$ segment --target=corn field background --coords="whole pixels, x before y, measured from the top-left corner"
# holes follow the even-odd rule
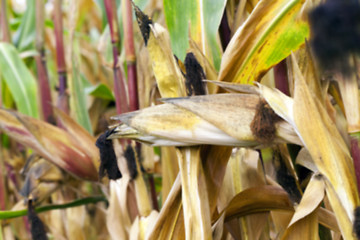
[[[217,239],[262,239],[360,239],[360,142],[360,109],[359,96],[360,60],[360,3],[356,0],[133,0],[80,0],[76,1],[56,0],[0,0],[0,240],[31,239]]]

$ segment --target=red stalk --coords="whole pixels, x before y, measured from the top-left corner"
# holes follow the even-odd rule
[[[67,82],[66,67],[64,50],[63,35],[62,11],[62,0],[54,0],[54,25],[56,45],[57,63],[57,68],[59,80],[59,92],[58,107],[62,110],[67,113],[69,112],[69,108],[68,97],[66,91],[67,86]]]
[[[104,3],[108,21],[110,30],[111,39],[113,50],[113,56],[114,60],[113,62],[114,84],[114,92],[116,103],[117,112],[120,114],[123,113],[128,112],[129,109],[127,100],[127,96],[124,79],[118,62],[118,48],[120,45],[119,29],[117,19],[116,4],[115,0],[104,0]]]
[[[52,102],[50,89],[48,75],[46,65],[44,46],[44,0],[36,0],[36,48],[40,55],[35,57],[37,68],[38,81],[38,85],[40,93],[40,99],[42,111],[43,119],[48,122],[55,124],[55,120],[53,111],[52,106]]]
[[[8,23],[7,14],[7,7],[6,0],[0,0],[1,1],[0,16],[0,20],[2,35],[2,41],[10,43],[11,41],[11,37]]]
[[[123,24],[125,35],[124,42],[126,59],[127,63],[128,82],[129,102],[130,111],[134,111],[139,109],[138,95],[137,84],[136,59],[134,44],[133,33],[133,21],[132,8],[130,0],[124,0],[123,3]]]

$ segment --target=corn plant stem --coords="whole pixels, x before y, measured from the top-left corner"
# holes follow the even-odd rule
[[[62,204],[55,204],[43,206],[35,208],[35,213],[40,213],[53,210],[70,208],[89,204],[94,204],[99,202],[103,202],[108,203],[106,198],[102,196],[92,196],[94,197],[89,197],[76,200],[68,203]],[[24,216],[26,216],[28,211],[27,209],[23,209],[25,210],[11,211],[0,211],[0,220],[14,218]]]
[[[54,26],[56,46],[57,69],[59,81],[59,108],[68,114],[69,110],[69,106],[68,99],[66,91],[67,87],[67,80],[66,67],[64,47],[63,38],[63,34],[62,11],[62,0],[54,0]]]
[[[123,0],[123,16],[124,38],[124,44],[127,66],[127,74],[129,98],[129,107],[130,111],[134,111],[139,109],[138,95],[137,84],[136,61],[136,57],[135,53],[133,33],[133,19],[132,8],[130,0]]]
[[[8,23],[7,14],[7,7],[6,0],[0,0],[1,1],[0,12],[0,21],[1,27],[2,37],[1,41],[10,43],[11,41],[11,36]]]
[[[51,95],[47,70],[46,65],[45,53],[44,48],[44,13],[45,9],[44,8],[44,0],[36,0],[36,50],[41,54],[35,58],[37,69],[38,82],[38,86],[40,93],[40,101],[42,112],[43,119],[48,122],[55,124],[53,113]]]
[[[43,119],[48,122],[53,124],[55,123],[54,118],[55,120],[54,115],[52,107],[51,95],[48,76],[46,66],[44,51],[42,51],[40,55],[35,57],[36,64],[37,68],[38,81],[38,85],[40,93],[40,98],[42,110]]]
[[[113,62],[114,84],[114,92],[116,104],[116,107],[118,114],[128,112],[129,108],[128,107],[126,90],[125,85],[118,61],[119,52],[118,49],[120,45],[119,29],[117,19],[116,4],[115,0],[104,0],[105,9],[109,25],[112,46],[113,58]]]

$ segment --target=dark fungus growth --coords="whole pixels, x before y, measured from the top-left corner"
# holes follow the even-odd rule
[[[186,83],[187,94],[188,96],[199,95],[205,95],[206,93],[205,89],[206,85],[205,84],[202,80],[206,79],[203,69],[195,57],[193,53],[188,53],[186,56],[184,63],[186,71],[185,77],[186,79]]]
[[[351,54],[355,53],[356,54],[360,53],[360,5],[358,1],[348,0],[329,0],[312,10],[309,14],[309,19],[311,27],[312,37],[311,42],[314,52],[323,68],[327,70],[334,68],[343,72],[346,74],[351,70],[348,60]]]
[[[353,226],[353,230],[356,235],[357,238],[360,239],[360,207],[357,207],[355,210],[355,214],[354,212],[355,218]]]
[[[290,198],[293,202],[295,202],[299,203],[301,199],[301,193],[297,186],[295,177],[291,174],[282,158],[280,153],[279,151],[275,151],[273,155],[273,160],[276,172],[276,178],[277,182],[281,185],[288,194]]]
[[[269,144],[272,142],[276,135],[276,128],[275,124],[281,119],[270,107],[265,100],[261,99],[257,105],[254,118],[251,123],[250,127],[252,132],[256,139],[257,140],[262,143]]]
[[[96,142],[96,146],[99,148],[100,154],[100,161],[101,161],[99,169],[99,179],[103,178],[106,174],[108,175],[109,179],[115,180],[121,178],[122,176],[121,172],[119,170],[117,163],[117,161],[112,142],[112,140],[108,140],[107,137],[111,134],[113,130],[109,130],[104,133],[105,134],[100,135]]]
[[[133,3],[133,5],[135,12],[136,18],[141,32],[146,46],[148,41],[150,34],[150,24],[152,24],[152,21],[150,17],[149,17],[145,14]]]
[[[124,155],[125,158],[127,162],[127,164],[131,179],[135,179],[136,178],[138,174],[137,167],[137,162],[136,164],[139,154],[138,156],[138,151],[135,152],[134,149],[134,147],[130,145],[128,145],[125,150]]]
[[[45,228],[43,223],[36,213],[32,202],[34,202],[32,200],[28,200],[28,219],[30,224],[30,228],[32,237],[33,240],[46,240],[48,239],[46,233]]]

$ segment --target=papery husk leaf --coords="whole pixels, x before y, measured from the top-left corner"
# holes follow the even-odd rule
[[[156,23],[149,25],[151,29],[150,32],[150,36],[148,40],[147,47],[152,63],[154,74],[156,78],[159,90],[162,97],[174,97],[185,96],[185,87],[184,85],[185,81],[183,76],[180,70],[177,65],[173,54],[171,50],[169,35],[166,29],[160,25]]]
[[[336,78],[340,90],[342,101],[344,105],[345,113],[348,125],[348,132],[353,133],[360,132],[360,109],[358,85],[358,78],[355,73],[348,76],[344,76],[341,74],[336,74],[335,78]]]
[[[325,184],[322,178],[318,175],[314,175],[311,179],[303,195],[299,204],[296,208],[295,212],[289,224],[289,228],[298,221],[304,218],[314,212],[322,201],[325,195]]]
[[[115,181],[110,179],[110,190],[109,207],[107,210],[106,218],[106,222],[107,228],[112,239],[128,239],[130,227],[131,227],[131,222],[127,207],[127,194],[128,190],[127,190],[130,179],[129,175],[126,175],[121,178]]]
[[[354,239],[352,228],[352,224],[354,217],[354,210],[359,204],[359,198],[357,190],[355,175],[352,160],[347,147],[336,127],[330,118],[325,109],[319,102],[314,99],[297,65],[293,56],[293,70],[296,75],[295,84],[294,111],[294,118],[297,129],[305,146],[309,151],[320,172],[324,176],[326,188],[326,192],[336,216],[342,233],[344,238],[349,239]]]
[[[224,226],[225,214],[223,213],[219,218],[212,226],[212,239],[215,240],[221,240],[222,238]]]
[[[80,207],[68,208],[66,210],[66,216],[65,227],[67,235],[67,239],[72,240],[86,240],[84,229],[86,215],[86,211],[85,206],[78,206]]]
[[[59,128],[42,121],[17,113],[0,109],[0,128],[13,139],[22,144],[33,149],[40,155],[51,162],[75,176],[88,180],[97,180],[98,176],[97,171],[93,163],[92,156],[88,155],[88,151],[83,148],[70,134]]]
[[[131,228],[130,233],[130,240],[144,240],[147,232],[150,230],[158,216],[158,212],[154,210],[146,217],[141,217],[137,216]]]
[[[81,144],[84,149],[87,150],[89,155],[93,157],[92,158],[95,168],[98,169],[100,164],[99,150],[95,147],[96,138],[92,136],[89,132],[80,125],[73,119],[68,115],[61,110],[55,107],[54,106],[54,111],[57,117],[57,122],[58,120],[61,124],[61,125],[72,137],[76,139],[79,144]]]
[[[266,185],[268,186],[261,186],[257,187],[249,188],[241,192],[235,196],[224,210],[226,214],[226,221],[227,221],[236,217],[246,216],[246,215],[255,213],[266,212],[274,210],[280,210],[293,211],[293,206],[291,202],[288,197],[287,193],[282,188]]]
[[[208,200],[206,183],[200,157],[200,147],[188,147],[181,149],[177,149],[177,153],[180,171],[182,188],[182,198],[184,214],[185,227],[186,235],[186,239],[210,239],[211,229],[209,204]]]
[[[164,203],[178,175],[179,169],[177,162],[176,152],[174,147],[162,147],[161,150],[161,156],[162,178],[162,187],[161,192],[163,201]]]
[[[204,80],[204,81],[218,86],[226,90],[231,93],[243,93],[256,94],[254,95],[259,94],[259,90],[256,86],[245,84],[240,84],[236,83],[226,82],[211,80]]]
[[[183,214],[181,192],[181,184],[180,175],[178,175],[169,194],[167,199],[166,199],[157,219],[152,227],[148,232],[145,239],[152,240],[156,240],[179,239],[185,239],[185,234]]]
[[[282,238],[280,239],[285,240],[289,239],[293,240],[297,240],[310,239],[318,240],[319,238],[318,219],[316,211],[314,211],[308,215],[298,221],[289,227],[285,232]]]
[[[335,232],[340,233],[339,224],[338,226],[337,220],[333,212],[330,211],[324,208],[322,208],[320,207],[317,211],[318,215],[318,219],[321,224],[331,230]]]
[[[259,154],[253,150],[242,148],[240,149],[234,149],[229,161],[224,179],[224,181],[220,191],[218,203],[218,211],[221,212],[233,198],[237,194],[246,189],[251,187],[262,186],[264,185],[264,180],[257,168]],[[234,238],[245,239],[259,239],[260,235],[262,234],[268,219],[268,213],[260,213],[247,216],[240,219],[234,219],[226,223],[226,227]]]
[[[309,36],[309,27],[307,23],[299,17],[299,13],[302,9],[306,1],[300,0],[278,0],[274,1],[259,1],[255,8],[242,26],[237,30],[225,51],[223,56],[218,80],[223,81],[250,84],[254,81],[258,81],[264,74],[270,68],[285,58],[294,50],[304,43],[305,39]]]
[[[303,166],[307,168],[313,172],[318,172],[318,170],[310,154],[306,148],[302,148],[298,154],[296,158],[296,164]]]

